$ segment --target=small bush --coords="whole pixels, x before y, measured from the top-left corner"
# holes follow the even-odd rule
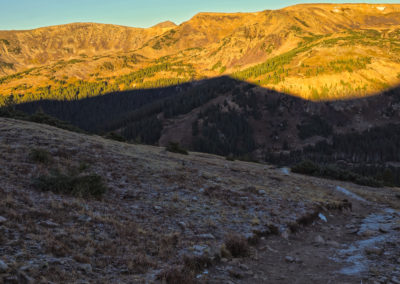
[[[125,136],[124,138],[123,136],[119,134],[114,132],[111,132],[109,133],[104,137],[107,139],[114,140],[120,142],[126,142]]]
[[[66,130],[79,133],[87,133],[77,127],[72,125],[69,123],[55,118],[40,111],[30,115],[24,112],[15,109],[15,104],[11,102],[10,103],[6,103],[6,105],[0,108],[0,117],[4,117],[22,120],[43,124],[45,124]]]
[[[222,258],[231,258],[232,256],[229,250],[227,249],[225,244],[221,244],[223,245],[220,248],[220,254]]]
[[[205,255],[201,256],[189,256],[185,255],[183,259],[184,265],[185,270],[197,273],[202,271],[206,268],[210,267],[212,264],[212,262],[211,258]]]
[[[311,161],[302,161],[302,162],[292,167],[292,172],[308,175],[328,178],[345,181],[349,181],[361,185],[375,187],[383,187],[383,182],[371,177],[363,176],[352,171],[338,168],[336,165],[329,165],[321,166]]]
[[[307,160],[305,161],[303,161],[291,168],[292,172],[297,173],[309,175],[313,175],[318,173],[320,170],[319,166],[311,161]]]
[[[67,194],[72,195],[78,197],[88,197],[92,196],[98,198],[102,196],[106,192],[106,187],[102,179],[99,175],[93,174],[81,176],[71,175],[67,175],[56,173],[49,176],[42,176],[34,180],[33,186],[38,190],[47,191],[51,191],[58,194]]]
[[[235,156],[231,154],[227,155],[229,156],[226,156],[226,160],[231,161],[235,161]]]
[[[244,257],[248,256],[250,251],[248,242],[244,237],[236,235],[230,235],[225,242],[225,245],[226,249],[230,252],[233,257]]]
[[[36,123],[45,124],[59,128],[70,131],[80,133],[84,133],[84,131],[75,126],[72,125],[67,122],[59,120],[42,112],[38,112],[28,117],[25,119]]]
[[[38,163],[46,164],[50,164],[52,160],[52,158],[51,154],[47,151],[43,149],[32,149],[30,152],[29,157],[31,161]]]
[[[179,267],[173,267],[171,268],[163,271],[159,274],[157,275],[157,279],[162,281],[162,283],[173,284],[192,284],[197,283],[193,280],[194,276],[183,269]]]
[[[166,148],[166,150],[170,152],[177,153],[181,154],[188,155],[188,151],[187,150],[182,148],[179,144],[180,143],[173,142],[169,142]]]

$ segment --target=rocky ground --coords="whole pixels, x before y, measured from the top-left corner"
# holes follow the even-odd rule
[[[48,126],[8,119],[0,119],[0,283],[197,283],[400,283],[400,198],[400,190],[395,188],[378,189],[293,174],[286,169],[278,169],[268,165],[226,160],[222,157],[191,152],[188,156],[167,152],[162,148],[121,143],[97,137],[68,132]],[[101,199],[83,198],[40,191],[33,187],[33,182],[38,176],[47,175],[56,170],[66,173],[78,169],[85,174],[97,174],[103,177],[108,189]],[[30,154],[35,150],[45,151],[52,158],[45,162],[32,159]]]

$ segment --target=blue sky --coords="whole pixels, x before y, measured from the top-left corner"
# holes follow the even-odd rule
[[[29,29],[38,27],[76,22],[89,22],[108,23],[138,27],[148,27],[163,21],[170,20],[178,24],[189,19],[198,12],[243,12],[260,11],[268,9],[275,9],[299,3],[312,3],[316,1],[300,1],[283,0],[279,1],[265,0],[165,0],[68,0],[0,0],[0,30],[13,29]],[[369,0],[368,3],[398,3],[398,0],[388,0],[384,1],[374,0]],[[340,1],[323,1],[332,3],[351,2],[359,2],[361,1],[344,0]]]

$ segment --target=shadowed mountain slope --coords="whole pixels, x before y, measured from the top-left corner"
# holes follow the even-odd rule
[[[19,105],[17,108],[32,114],[39,109],[46,113],[71,123],[88,131],[100,133],[115,132],[134,142],[165,146],[172,141],[177,142],[188,149],[222,155],[289,165],[305,159],[310,159],[320,163],[335,163],[339,162],[351,168],[371,164],[371,172],[378,167],[378,172],[390,167],[397,168],[400,158],[398,151],[400,144],[399,129],[400,90],[396,88],[367,98],[327,102],[312,102],[227,77],[222,77],[160,89],[137,90],[124,93],[117,93],[75,101],[42,101]]]

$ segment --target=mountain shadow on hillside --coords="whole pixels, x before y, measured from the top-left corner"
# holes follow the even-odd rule
[[[69,122],[89,132],[101,134],[109,132],[117,133],[129,141],[155,145],[165,146],[171,141],[176,142],[190,150],[210,153],[248,160],[266,161],[281,165],[292,165],[306,159],[323,164],[338,164],[364,174],[380,175],[389,168],[393,173],[393,183],[400,182],[399,168],[400,152],[400,86],[362,99],[315,102],[305,100],[224,76],[164,88],[127,91],[73,101],[58,101],[44,100],[18,105],[17,109],[33,114],[39,109],[52,116]]]

